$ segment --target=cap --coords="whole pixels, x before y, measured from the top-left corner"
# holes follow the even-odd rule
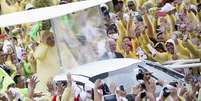
[[[169,3],[166,3],[161,9],[160,11],[163,12],[167,12],[171,11],[175,9],[176,8]]]
[[[108,10],[109,10],[108,6],[106,4],[102,4],[101,3],[100,8],[104,7]]]
[[[30,3],[29,3],[25,6],[25,10],[29,10],[34,8],[34,6]]]

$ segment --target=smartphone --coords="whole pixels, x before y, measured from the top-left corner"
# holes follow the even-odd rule
[[[143,91],[140,95],[141,98],[147,97],[145,96],[147,95],[145,91]]]
[[[104,101],[117,101],[116,95],[105,95],[104,97]]]
[[[125,91],[124,86],[123,85],[119,85],[121,86],[119,87],[121,91]]]

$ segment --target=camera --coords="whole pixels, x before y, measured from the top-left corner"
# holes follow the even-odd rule
[[[102,89],[103,93],[103,95],[108,95],[110,91],[109,90],[109,86],[108,88],[107,84],[103,83],[105,84],[100,85],[98,88],[98,89]]]
[[[104,101],[117,101],[116,95],[105,95],[104,97]]]
[[[136,79],[139,80],[143,80],[144,76],[144,73],[142,69],[139,69],[137,76],[136,74]]]
[[[163,97],[168,97],[170,94],[170,90],[166,87],[164,87],[163,90]]]
[[[142,91],[144,92],[141,92],[140,97],[142,98],[146,97],[147,93],[146,95],[146,91]]]
[[[168,84],[174,87],[177,87],[178,83],[179,82],[171,82]]]
[[[119,85],[121,86],[119,87],[121,91],[125,91],[124,86],[123,85]]]

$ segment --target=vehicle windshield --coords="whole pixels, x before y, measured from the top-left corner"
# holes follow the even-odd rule
[[[146,71],[152,72],[152,79],[153,77],[156,81],[159,80],[164,80],[168,82],[172,81],[183,80],[183,75],[179,74],[178,73],[168,69],[155,64],[156,63],[145,61],[144,62],[133,64],[129,66],[122,69],[106,73],[101,74],[89,79],[93,82],[97,79],[102,79],[104,83],[106,83],[108,86],[111,82],[115,82],[117,85],[118,86],[123,85],[126,92],[131,93],[133,87],[138,84],[142,82],[140,79],[139,82],[136,78],[137,73],[138,75],[139,69],[147,70]],[[157,87],[158,89],[160,88],[158,87]]]

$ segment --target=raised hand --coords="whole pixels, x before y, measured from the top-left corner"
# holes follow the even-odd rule
[[[6,91],[7,96],[9,100],[9,101],[13,101],[15,98],[15,97],[11,90],[7,90],[9,91]]]
[[[116,87],[117,87],[115,83],[113,82],[111,82],[109,88],[111,94],[115,94]]]
[[[65,89],[65,87],[62,83],[58,83],[56,88],[57,96],[61,96],[63,93]]]
[[[34,90],[36,86],[36,85],[39,81],[37,77],[36,76],[32,76],[30,79],[30,81],[28,85],[28,88]]]
[[[132,90],[134,95],[136,96],[140,93],[141,89],[140,85],[141,86],[139,83],[138,85],[134,86]]]
[[[72,80],[71,73],[68,73],[67,76],[67,81],[69,86],[72,86]]]
[[[147,92],[149,92],[155,94],[156,86],[155,82],[151,77],[149,81],[144,81],[144,83],[146,87]]]
[[[46,85],[48,89],[47,89],[49,93],[50,91],[51,95],[55,95],[55,89],[54,85],[53,78],[51,77],[46,84]]]
[[[140,9],[140,14],[143,15],[147,13],[147,10],[143,7],[138,8]]]
[[[36,85],[39,81],[37,77],[36,76],[32,76],[31,78],[30,76],[30,80],[28,84],[29,94],[29,98],[33,99],[34,95],[34,90],[36,86]]]

